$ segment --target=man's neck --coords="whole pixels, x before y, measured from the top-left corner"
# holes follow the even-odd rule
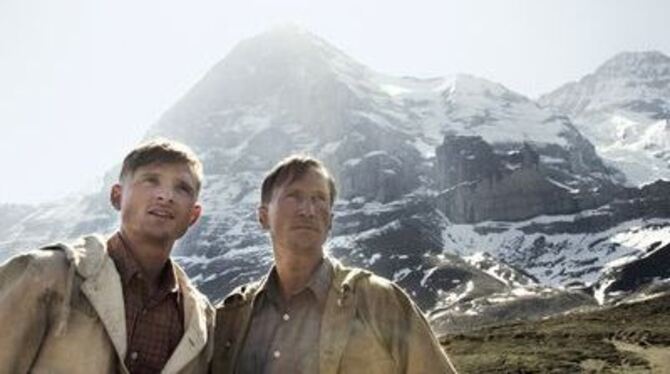
[[[170,256],[172,244],[140,239],[121,229],[121,235],[127,248],[142,269],[144,275],[150,283],[150,287],[159,285],[161,273]]]
[[[283,251],[275,249],[275,264],[282,296],[286,300],[305,287],[309,280],[323,260],[323,249],[306,253],[301,253],[297,254],[289,251]]]

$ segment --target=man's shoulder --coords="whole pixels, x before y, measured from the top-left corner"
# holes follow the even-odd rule
[[[4,263],[0,265],[0,282],[19,282],[28,287],[35,287],[46,290],[51,289],[59,289],[65,285],[66,281],[72,272],[75,266],[75,258],[82,257],[79,253],[84,251],[85,242],[81,239],[68,244],[62,243],[55,243],[47,245],[15,255]]]
[[[46,276],[67,271],[72,265],[77,266],[84,258],[97,257],[104,253],[104,245],[98,235],[91,235],[69,242],[59,242],[46,245],[14,256],[1,266],[6,267],[23,268],[25,269],[32,268]]]
[[[232,291],[222,300],[215,305],[216,309],[229,310],[237,309],[250,304],[253,299],[262,286],[262,280],[258,280],[237,287]]]
[[[47,277],[56,274],[66,272],[69,266],[66,255],[63,251],[53,250],[34,249],[14,256],[7,260],[2,266],[5,272],[8,273],[31,271],[36,275]]]
[[[335,282],[340,284],[340,286],[348,286],[359,291],[383,294],[393,294],[398,287],[394,282],[375,273],[369,270],[358,267],[349,266],[345,266],[335,260],[334,264],[335,274]]]
[[[397,283],[382,276],[365,269],[354,267],[346,267],[342,266],[339,270],[345,279],[349,277],[352,281],[349,282],[350,286],[358,296],[359,301],[363,301],[367,307],[377,307],[381,310],[388,308],[404,310],[411,307],[414,303],[411,298]],[[345,280],[344,285],[348,284]]]

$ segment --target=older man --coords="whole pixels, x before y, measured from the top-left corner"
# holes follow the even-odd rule
[[[214,312],[207,299],[191,285],[185,273],[169,258],[173,245],[200,216],[201,208],[197,202],[202,178],[202,165],[190,149],[176,142],[161,140],[147,143],[136,148],[125,158],[119,180],[111,189],[111,205],[120,212],[121,222],[119,231],[107,238],[95,235],[85,237],[71,245],[58,244],[12,258],[0,267],[0,373],[202,373],[207,371],[211,352]]]
[[[295,156],[281,161],[263,180],[258,218],[262,227],[270,233],[274,256],[274,265],[267,276],[258,282],[239,288],[226,298],[217,310],[217,323],[212,373],[367,373],[430,373],[441,374],[455,372],[422,314],[404,292],[391,282],[360,269],[346,267],[324,254],[323,245],[331,228],[332,208],[336,195],[335,184],[330,174],[319,161],[309,157]]]

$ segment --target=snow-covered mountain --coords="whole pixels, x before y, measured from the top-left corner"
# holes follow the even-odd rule
[[[629,52],[618,54],[603,64],[593,73],[585,76],[577,82],[569,83],[541,97],[539,101],[542,105],[556,107],[574,119],[575,126],[595,145],[600,155],[623,172],[631,185],[640,185],[662,179],[670,180],[670,57],[657,51],[633,53]]]
[[[383,75],[365,67],[318,37],[301,30],[284,27],[241,42],[150,129],[146,138],[161,135],[190,144],[204,160],[206,176],[202,197],[205,212],[199,223],[181,240],[175,254],[201,289],[217,301],[234,287],[264,274],[272,260],[268,238],[260,229],[255,217],[262,177],[278,160],[294,152],[307,152],[323,160],[335,174],[340,190],[329,251],[343,262],[368,268],[399,283],[447,330],[456,324],[469,325],[519,317],[535,318],[596,302],[593,296],[602,274],[614,260],[642,254],[659,239],[665,246],[670,234],[663,220],[669,216],[670,195],[664,182],[641,189],[620,187],[620,173],[604,164],[591,144],[564,113],[544,107],[496,83],[468,75],[423,79]],[[107,189],[118,171],[111,170],[101,193],[39,208],[25,214],[3,232],[5,253],[92,231],[110,232],[117,223],[116,215],[107,205]]]

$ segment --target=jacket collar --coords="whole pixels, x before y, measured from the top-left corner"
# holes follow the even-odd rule
[[[347,267],[337,260],[327,255],[323,260],[329,262],[332,267],[332,277],[328,297],[331,297],[330,292],[334,289],[339,296],[336,299],[346,298],[354,291],[355,285],[359,278],[369,276],[371,273],[363,269]],[[268,286],[269,278],[274,266],[264,277],[257,281],[237,288],[224,298],[219,307],[227,308],[232,307],[232,308],[239,307],[245,304],[252,303]],[[336,302],[341,303],[342,300]]]
[[[350,335],[356,308],[355,295],[356,282],[361,278],[367,276],[371,273],[361,269],[344,267],[340,262],[333,259],[334,275],[332,284],[322,318],[320,334],[320,374],[336,374],[338,366]]]
[[[94,235],[85,237],[72,246],[58,245],[65,251],[68,258],[84,280],[81,285],[81,289],[97,313],[109,336],[115,349],[122,363],[127,351],[127,338],[123,293],[120,276],[111,258],[107,255],[106,246],[106,241],[102,236]],[[191,284],[186,273],[174,262],[174,269],[178,284],[184,295],[184,317],[185,325],[184,334],[164,368],[163,373],[176,373],[197,356],[206,344],[208,337],[207,313],[211,308],[208,302]]]
[[[97,313],[109,336],[122,362],[127,350],[127,337],[123,293],[120,277],[113,262],[106,252],[106,240],[99,236],[88,236],[74,245],[73,251],[79,255],[73,263],[84,280],[81,285],[81,289]]]
[[[321,307],[325,304],[331,283],[333,270],[333,266],[331,261],[328,257],[324,257],[304,287],[299,291],[295,293],[298,294],[308,290],[312,293]],[[262,287],[258,290],[258,295],[263,294],[263,298],[275,305],[282,305],[287,302],[281,295],[277,270],[275,264],[271,269],[264,279]]]

